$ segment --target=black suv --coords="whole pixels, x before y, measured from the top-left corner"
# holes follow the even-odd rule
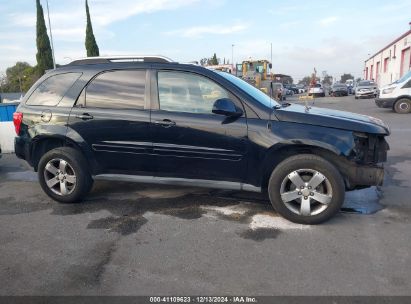
[[[338,212],[344,200],[345,191],[381,184],[383,180],[382,162],[386,161],[388,146],[385,138],[390,132],[386,124],[375,118],[345,112],[279,103],[244,81],[228,73],[212,71],[196,65],[176,63],[163,57],[147,56],[127,58],[102,57],[79,60],[49,72],[36,82],[26,95],[14,115],[16,133],[15,150],[17,156],[26,160],[38,172],[39,182],[46,194],[57,201],[67,203],[80,201],[90,190],[94,179],[104,179],[200,186],[261,192],[266,191],[276,211],[289,220],[300,223],[313,224],[323,222]]]

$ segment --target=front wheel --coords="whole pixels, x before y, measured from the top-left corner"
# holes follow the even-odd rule
[[[406,114],[411,112],[411,100],[410,100],[406,98],[402,98],[395,102],[394,107],[394,111],[397,113],[402,114]]]
[[[320,157],[309,154],[303,154],[290,157],[279,164],[273,171],[269,180],[268,191],[271,203],[276,211],[285,218],[293,222],[303,224],[318,224],[326,221],[339,212],[345,196],[345,188],[343,180],[338,170],[328,161]]]
[[[51,150],[41,157],[38,167],[38,176],[40,184],[45,193],[51,198],[59,202],[66,203],[74,203],[80,201],[91,189],[93,182],[88,168],[88,164],[85,158],[78,150],[68,147],[62,147]]]

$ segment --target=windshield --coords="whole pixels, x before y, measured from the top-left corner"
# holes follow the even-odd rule
[[[235,76],[228,73],[215,71],[233,84],[235,85],[251,96],[259,102],[264,105],[271,108],[275,106],[280,104],[273,99],[272,99],[267,95],[245,81]]]
[[[371,81],[360,81],[358,85],[359,86],[370,86],[375,84],[375,82]]]
[[[408,72],[398,80],[392,83],[395,83],[393,84],[405,82],[407,79],[411,77],[411,70]]]

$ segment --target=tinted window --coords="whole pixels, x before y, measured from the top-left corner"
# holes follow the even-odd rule
[[[114,71],[106,72],[97,76],[88,86],[86,90],[86,107],[110,108],[119,109],[134,108],[143,109],[145,101],[145,87],[146,71],[141,70],[137,71],[132,70],[128,71]]]
[[[64,96],[74,83],[81,75],[81,73],[65,73],[52,76],[44,80],[34,91],[29,98],[26,104],[31,105],[56,106]]]
[[[176,72],[158,72],[158,85],[160,109],[169,111],[182,112],[196,113],[211,114],[213,105],[216,100],[222,98],[229,98],[227,91],[226,91],[214,82],[204,77],[190,73]]]

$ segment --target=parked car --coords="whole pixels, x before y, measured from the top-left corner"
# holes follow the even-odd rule
[[[299,89],[295,86],[297,85],[290,84],[286,84],[283,86],[294,93],[292,94],[288,94],[290,95],[297,94],[299,93]]]
[[[298,93],[300,94],[306,92],[307,90],[307,89],[304,85],[298,84],[296,86],[297,90],[298,88]]]
[[[374,81],[366,80],[361,80],[357,85],[355,91],[355,99],[364,98],[372,98],[377,97],[378,90],[377,85]]]
[[[379,97],[375,101],[378,107],[387,108],[391,108],[397,113],[402,114],[411,113],[411,71],[410,71],[399,79],[391,84],[384,87],[379,90]]]
[[[286,95],[290,95],[290,96],[294,95],[294,91],[290,89],[286,88],[283,89],[286,91]]]
[[[322,85],[323,84],[318,83],[313,86],[309,88],[308,93],[309,96],[312,96],[325,97],[325,91]]]
[[[346,85],[344,84],[336,83],[331,86],[329,93],[330,96],[348,96],[348,90]]]
[[[224,72],[214,71],[195,65],[177,63],[164,57],[145,56],[141,57],[93,57],[75,61],[46,73],[29,90],[14,114],[13,119],[16,133],[15,152],[18,157],[26,160],[38,173],[39,182],[46,195],[59,202],[72,203],[83,200],[92,187],[93,181],[99,179],[200,186],[261,192],[266,192],[273,206],[279,214],[292,221],[305,224],[316,224],[326,221],[338,212],[344,200],[345,191],[382,184],[384,173],[381,163],[386,161],[388,145],[385,139],[390,133],[386,124],[379,119],[352,113],[285,103],[280,104],[261,91],[239,78]]]

